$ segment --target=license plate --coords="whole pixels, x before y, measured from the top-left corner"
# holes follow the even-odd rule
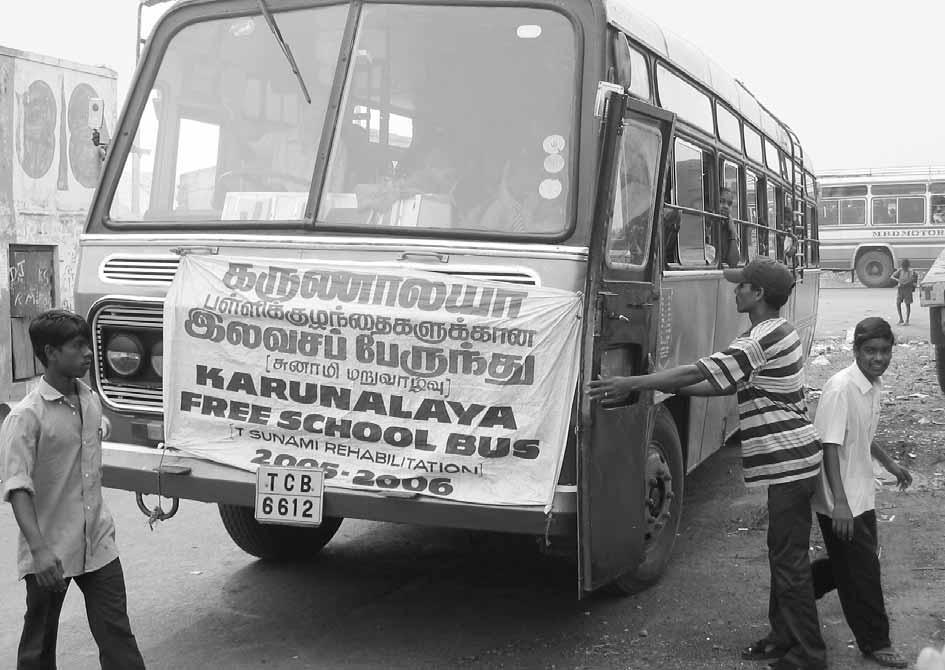
[[[313,526],[318,526],[322,523],[324,479],[324,471],[314,468],[300,468],[260,466],[257,472],[255,511],[255,518],[259,523]]]

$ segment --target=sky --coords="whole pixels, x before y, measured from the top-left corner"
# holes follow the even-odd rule
[[[945,164],[945,83],[942,78],[945,16],[945,3],[916,0],[889,2],[838,0],[792,0],[782,3],[735,0],[632,0],[632,4],[664,28],[689,40],[752,90],[765,105],[796,132],[818,171],[828,169]],[[4,0],[4,20],[0,22],[0,45],[93,65],[104,65],[118,71],[118,96],[123,99],[134,70],[137,0]],[[159,13],[151,8],[146,24]]]

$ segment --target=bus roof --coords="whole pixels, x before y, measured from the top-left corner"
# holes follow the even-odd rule
[[[662,28],[651,19],[631,6],[628,0],[605,0],[608,21],[647,46],[657,54],[706,86],[756,127],[760,129],[790,155],[792,150],[792,134],[797,144],[797,137],[788,127],[767,110],[747,88],[691,42]],[[805,152],[801,155],[799,144],[794,153],[803,156],[805,169],[812,170],[809,158]]]

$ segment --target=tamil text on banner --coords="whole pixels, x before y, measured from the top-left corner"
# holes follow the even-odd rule
[[[325,471],[326,486],[391,491],[493,505],[550,505],[563,456],[578,371],[581,297],[573,292],[487,281],[385,265],[362,265],[354,272],[350,264],[214,257],[185,255],[164,304],[164,402],[167,445],[240,468],[255,470],[259,464],[318,467]]]

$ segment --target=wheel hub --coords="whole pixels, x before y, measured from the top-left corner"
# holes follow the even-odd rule
[[[646,522],[645,545],[649,546],[653,542],[665,525],[671,514],[671,507],[674,496],[672,474],[663,447],[659,443],[651,442],[648,447],[645,473],[647,482],[646,501]]]

